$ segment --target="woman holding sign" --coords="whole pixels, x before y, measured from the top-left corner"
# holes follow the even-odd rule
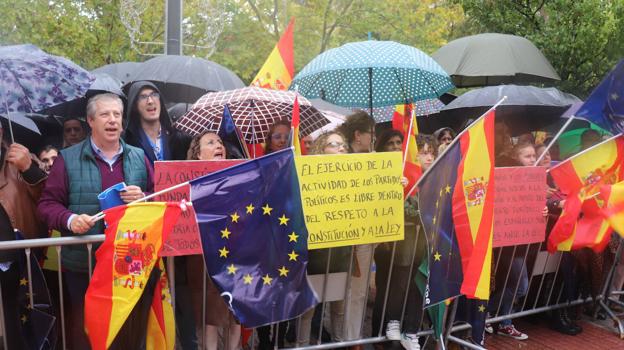
[[[308,264],[307,271],[308,275],[317,274],[324,274],[327,270],[331,273],[340,272],[344,272],[348,270],[351,247],[339,247],[336,248],[310,250],[308,253]],[[315,155],[326,154],[347,154],[347,145],[342,134],[338,132],[334,131],[322,134],[315,140],[309,153]],[[344,300],[329,301],[331,326],[331,337],[333,342],[339,342],[344,340],[344,334],[343,330],[344,322]],[[297,331],[297,347],[310,345],[311,322],[316,309],[311,309],[301,316],[299,325]],[[321,315],[320,320],[325,319]]]
[[[219,342],[219,330],[224,329],[223,349],[230,350],[240,349],[241,326],[237,322],[212,281],[208,275],[206,282],[205,319],[202,321],[202,307],[195,307],[197,324],[205,326],[204,349],[216,350]],[[187,160],[222,160],[227,158],[226,149],[220,137],[214,132],[206,131],[192,139],[187,155]],[[196,267],[204,264],[203,257],[199,255],[188,256],[187,272],[194,305],[203,305],[202,292],[203,279],[198,277]]]
[[[360,339],[363,317],[366,306],[367,291],[371,269],[373,250],[373,245],[368,244],[364,245],[358,245],[354,247],[354,260],[351,284],[351,290],[348,303],[344,334],[346,340]],[[337,130],[345,136],[350,153],[368,153],[372,151],[375,140],[375,120],[364,111],[358,111],[353,114],[349,115],[346,120]]]

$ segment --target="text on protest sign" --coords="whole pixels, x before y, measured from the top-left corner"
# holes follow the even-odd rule
[[[230,167],[243,162],[243,160],[219,160],[217,161],[157,161],[154,165],[154,187],[157,192],[175,185],[186,182],[207,174]],[[202,250],[199,236],[199,232],[194,211],[192,206],[188,206],[189,210],[183,211],[167,240],[163,245],[160,256],[175,256],[184,255],[201,254]],[[188,185],[165,193],[157,197],[157,201],[173,201],[190,200],[190,186]]]
[[[543,209],[546,205],[546,171],[544,167],[530,167],[515,167],[495,168],[494,228],[493,247],[508,246],[541,242],[545,240],[545,219],[542,213]]]
[[[402,173],[402,158],[399,152],[304,156],[295,158],[302,199],[302,203],[309,235],[308,240],[308,249],[315,249],[402,240],[404,236],[404,223],[403,190],[401,183]]]

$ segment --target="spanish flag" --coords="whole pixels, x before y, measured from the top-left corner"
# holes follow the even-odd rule
[[[164,264],[162,258],[159,258],[158,267],[161,272],[161,276],[155,288],[151,306],[148,317],[147,330],[146,348],[152,350],[170,350],[175,348],[175,323],[172,299],[169,289],[168,280]]]
[[[132,320],[148,319],[148,325],[139,328],[147,327],[146,344],[160,344],[153,349],[173,349],[175,329],[170,328],[174,325],[167,319],[168,307],[163,302],[159,305],[152,300],[158,297],[162,302],[163,292],[163,282],[161,272],[164,270],[158,256],[164,241],[170,233],[182,210],[180,204],[151,202],[120,206],[104,211],[106,224],[105,240],[96,253],[97,264],[85,297],[85,326],[92,348],[96,350],[109,348],[132,313]],[[147,309],[150,315],[135,315],[144,309],[142,305],[135,308],[140,299],[151,302]],[[155,335],[154,321],[158,322],[161,330],[158,340],[149,339]],[[156,291],[157,296],[147,295],[143,296],[144,290]],[[141,334],[132,334],[135,338]],[[162,338],[167,339],[163,344]]]
[[[602,186],[601,191],[601,196],[605,203],[602,213],[609,223],[612,229],[622,236],[624,237],[624,181],[622,181],[610,186]]]
[[[300,110],[297,96],[295,96],[293,107],[292,117],[291,124],[291,135],[292,145],[294,148],[295,156],[302,156],[302,146],[299,137],[300,114]]]
[[[294,35],[293,31],[294,27],[294,17],[288,25],[286,30],[253,80],[251,84],[253,86],[278,90],[287,90],[294,76]]]
[[[551,253],[557,250],[567,251],[584,247],[588,247],[600,252],[606,246],[611,230],[607,222],[600,213],[604,203],[598,196],[601,186],[613,184],[624,179],[624,139],[623,135],[618,135],[578,154],[552,168],[550,172],[556,184],[567,196],[562,213],[550,234],[548,241],[548,249]]]
[[[462,157],[457,172],[457,177],[452,199],[453,217],[457,240],[462,260],[464,278],[460,292],[470,298],[483,299],[489,299],[490,275],[492,246],[494,202],[494,139],[495,109],[478,119],[467,131],[460,135],[459,140]]]
[[[418,128],[416,116],[413,112],[412,104],[396,105],[392,121],[393,129],[403,132],[403,149],[404,163],[403,176],[408,179],[408,184],[404,188],[404,197],[406,197],[416,189],[416,183],[422,174],[422,168],[419,162],[418,155],[418,150],[416,138],[418,133]]]

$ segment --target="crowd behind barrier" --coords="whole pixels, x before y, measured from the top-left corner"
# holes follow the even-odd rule
[[[528,267],[529,280],[526,297],[520,298],[513,297],[513,309],[508,313],[500,309],[500,299],[495,307],[496,311],[488,315],[487,323],[494,323],[535,314],[553,314],[562,309],[579,306],[601,305],[592,312],[604,310],[617,326],[619,337],[624,338],[624,330],[623,323],[611,309],[612,305],[624,306],[620,298],[624,293],[622,289],[622,266],[619,262],[621,258],[624,245],[618,237],[612,262],[608,269],[607,277],[601,286],[601,294],[594,297],[581,295],[571,300],[565,300],[564,292],[565,284],[562,277],[561,265],[564,255],[560,253],[550,254],[543,250],[544,244],[538,243],[525,246],[513,246],[513,250],[523,249],[522,260]],[[377,286],[377,302],[382,301],[380,326],[387,320],[388,304],[397,301],[388,299],[391,294],[400,301],[401,319],[403,325],[406,321],[403,316],[406,308],[415,301],[407,299],[411,288],[415,288],[414,284],[400,282],[399,279],[409,277],[412,270],[418,267],[414,258],[418,247],[418,239],[414,239],[409,266],[409,273],[401,275],[398,280],[392,277],[396,262],[396,246],[399,242],[392,243],[392,254],[385,286]],[[367,323],[362,323],[359,334],[354,337],[334,342],[330,339],[325,339],[323,334],[325,330],[317,325],[313,325],[312,342],[305,344],[298,344],[295,337],[287,341],[285,348],[310,349],[328,349],[369,344],[376,344],[389,341],[384,335],[385,327],[373,328]],[[0,251],[21,250],[28,256],[36,254],[39,248],[50,248],[56,256],[60,257],[62,249],[68,246],[84,245],[90,252],[95,244],[101,243],[104,239],[104,235],[50,238],[0,242]],[[452,303],[446,315],[446,332],[442,342],[453,342],[470,349],[483,349],[478,345],[465,339],[466,332],[471,326],[464,322],[456,322],[456,305]],[[63,268],[60,264],[55,276],[58,280],[59,291],[57,300],[53,300],[59,321],[57,327],[59,335],[57,348],[66,349],[68,320],[64,311],[66,307],[63,295]],[[336,288],[327,284],[332,277],[329,267],[331,259],[328,259],[325,273],[321,277],[321,283],[317,283],[321,303],[319,307],[324,325],[328,326],[328,302],[324,296],[332,294],[327,290]],[[426,313],[421,313],[418,321],[418,335],[423,349],[435,345],[434,331]],[[506,270],[501,271],[500,254],[504,248],[497,248],[494,274],[502,273],[505,277],[503,289],[509,286],[517,292],[520,280],[513,281],[508,278],[513,267],[509,265]],[[370,307],[365,303],[362,310],[350,310],[346,307],[344,318],[348,319],[354,315],[365,315]],[[350,273],[345,282],[344,295],[348,301],[351,296],[351,284],[353,277]],[[301,332],[302,316],[290,322],[297,332]],[[167,267],[170,272],[170,279],[175,279],[173,258],[169,258]],[[270,325],[271,331],[276,333],[285,329],[278,324]],[[245,345],[257,344],[257,337],[254,333]],[[206,274],[204,274],[202,295],[206,295]],[[93,260],[89,260],[89,276],[93,270]],[[370,281],[372,269],[368,269],[366,279]],[[28,263],[28,276],[32,275],[32,266]],[[420,228],[413,227],[417,236],[421,234]],[[376,274],[384,274],[377,265]],[[176,295],[175,290],[172,286],[172,294],[175,301]],[[32,304],[32,288],[28,296]],[[4,335],[4,317],[2,317],[2,330]],[[171,285],[175,287],[175,282],[171,280]],[[398,294],[395,288],[400,288]],[[315,319],[312,323],[321,321]],[[205,303],[201,309],[205,310]]]

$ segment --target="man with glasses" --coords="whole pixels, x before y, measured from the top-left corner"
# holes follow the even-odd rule
[[[185,159],[187,149],[191,139],[186,137],[173,128],[171,120],[165,107],[165,100],[156,86],[150,82],[144,81],[137,81],[130,86],[128,97],[128,108],[126,112],[126,120],[127,126],[124,137],[125,141],[129,144],[143,149],[150,162],[166,160],[181,160]]]
[[[125,131],[124,140],[129,144],[143,149],[152,166],[155,161],[174,160],[185,160],[187,151],[190,144],[191,138],[174,128],[165,105],[165,100],[163,95],[153,83],[146,81],[137,81],[131,85],[128,95],[128,107],[125,115],[127,126]],[[192,308],[190,291],[188,285],[186,269],[186,256],[175,257],[175,264],[176,324],[182,349],[197,349],[197,338],[195,332],[194,314]]]

